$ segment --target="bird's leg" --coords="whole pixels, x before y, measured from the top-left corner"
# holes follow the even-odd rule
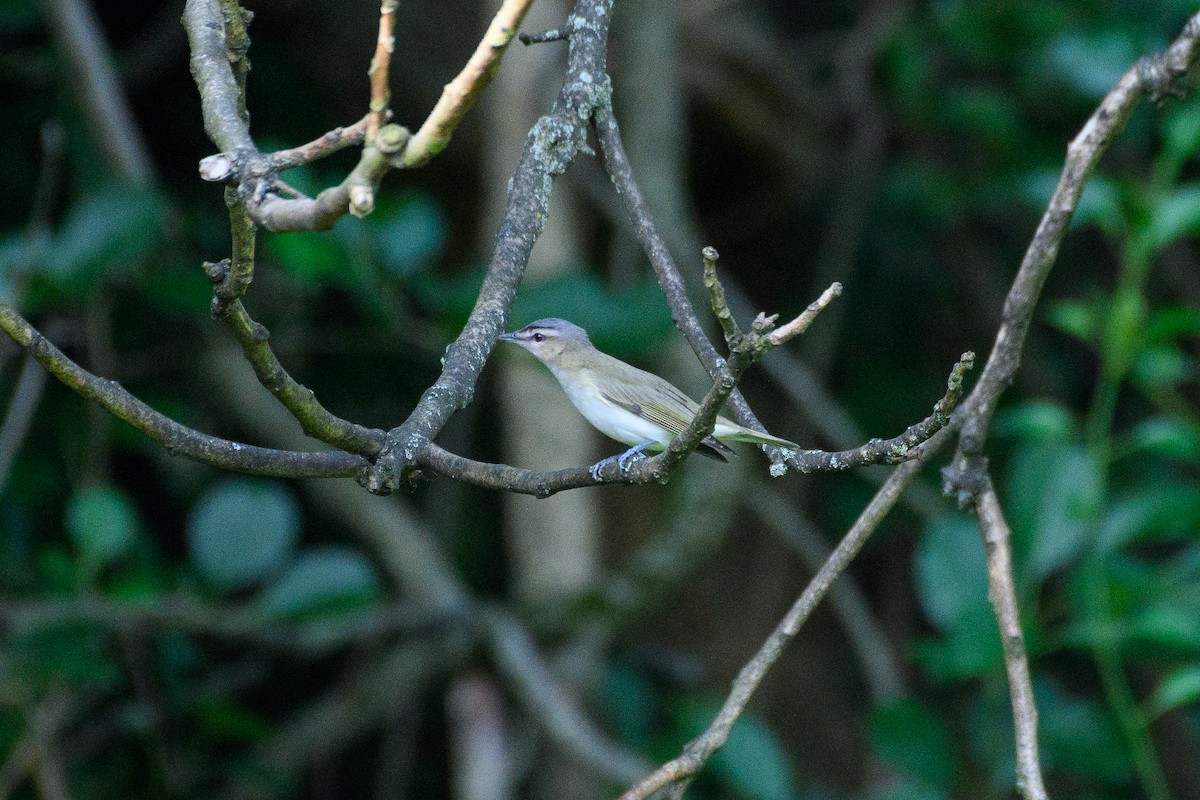
[[[615,460],[622,471],[626,470],[633,459],[638,458],[644,458],[645,456],[643,451],[656,443],[653,441],[647,441],[632,447],[622,454],[611,456],[602,460],[591,467],[589,473],[594,480],[600,481],[599,473],[601,469]]]

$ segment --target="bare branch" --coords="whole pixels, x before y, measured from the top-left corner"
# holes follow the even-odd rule
[[[465,619],[457,610],[409,602],[399,602],[334,616],[301,621],[278,620],[251,606],[207,603],[188,595],[157,597],[150,601],[119,600],[98,595],[83,595],[58,599],[0,600],[0,621],[9,635],[19,635],[59,626],[85,623],[116,632],[149,635],[165,630],[182,630],[191,634],[236,640],[269,649],[309,657],[319,657],[348,646],[357,646],[395,634],[411,636],[442,632],[453,625],[462,625]]]
[[[837,297],[842,294],[842,284],[835,282],[815,301],[803,312],[790,322],[770,333],[768,339],[771,345],[778,346],[807,330],[819,313],[823,310]]]
[[[1180,35],[1167,51],[1157,57],[1141,59],[1127,71],[1100,104],[1068,148],[1060,180],[1030,244],[1004,304],[1001,327],[979,381],[956,415],[962,433],[952,469],[946,475],[948,489],[958,493],[960,505],[972,505],[986,482],[979,460],[996,405],[1019,367],[1024,344],[1044,282],[1054,264],[1080,196],[1091,173],[1140,100],[1148,96],[1154,101],[1177,90],[1176,84],[1200,57],[1200,13],[1190,19]]]
[[[949,440],[949,432],[942,432],[924,444],[916,457],[898,467],[876,494],[831,555],[753,658],[743,666],[723,706],[706,731],[686,745],[680,756],[667,762],[645,777],[621,796],[621,800],[643,800],[659,790],[672,785],[685,785],[724,744],[734,724],[771,667],[820,601],[828,592],[834,580],[846,567],[897,501],[902,492],[918,473],[930,456]]]
[[[27,355],[0,429],[0,491],[7,483],[13,462],[26,436],[35,411],[46,384],[47,373],[32,355]]]
[[[611,90],[606,67],[607,32],[613,0],[579,1],[574,14],[579,23],[570,43],[565,80],[550,114],[539,119],[530,132],[523,155],[510,183],[504,219],[497,232],[495,246],[475,305],[460,336],[447,348],[440,377],[423,395],[408,420],[388,433],[388,442],[365,483],[370,491],[384,493],[399,486],[421,450],[473,396],[475,384],[498,335],[502,331],[533,246],[545,224],[553,178],[563,173],[587,142],[588,119],[598,110],[609,106]]]
[[[370,429],[335,416],[319,402],[312,391],[295,381],[278,360],[268,342],[269,334],[266,328],[252,319],[240,299],[251,281],[254,267],[256,230],[237,192],[227,188],[226,199],[229,209],[233,256],[231,260],[205,264],[205,270],[214,284],[213,315],[225,320],[241,346],[245,357],[264,386],[290,411],[306,434],[334,447],[364,456],[373,456],[382,448],[384,434],[382,430]]]
[[[395,15],[398,5],[398,0],[381,0],[379,27],[375,52],[372,58],[368,72],[370,83],[370,108],[366,133],[366,139],[373,139],[387,120],[389,114],[390,94],[389,81],[390,65],[395,45],[394,31]]]
[[[318,160],[347,147],[360,144],[365,140],[369,114],[352,125],[333,129],[312,142],[293,148],[277,151],[270,155],[272,167],[277,171],[282,172]]]
[[[1000,630],[1014,720],[1018,789],[1027,800],[1047,800],[1039,760],[1037,740],[1037,713],[1017,603],[1012,567],[1011,534],[994,488],[989,478],[976,506],[987,555],[988,593]]]
[[[505,612],[493,609],[481,612],[481,624],[498,671],[517,694],[522,703],[535,719],[565,752],[581,760],[597,774],[616,781],[627,782],[644,773],[649,766],[642,758],[614,745],[579,712],[574,701],[566,694],[547,668],[527,630]]]
[[[205,128],[209,138],[223,152],[235,157],[240,153],[257,153],[240,103],[241,91],[230,65],[230,58],[227,52],[225,26],[216,0],[187,0],[182,20],[189,38],[191,56],[190,65],[193,78],[199,87]]]
[[[98,404],[163,445],[169,453],[183,456],[224,469],[258,475],[282,477],[353,477],[368,464],[364,458],[340,451],[318,452],[302,452],[275,450],[219,439],[186,427],[166,417],[135,397],[116,382],[100,378],[81,368],[47,340],[10,306],[0,300],[0,327],[32,355],[54,376],[79,395]]]
[[[728,303],[723,286],[717,276],[716,267],[719,257],[717,250],[711,246],[706,246],[702,251],[704,270],[704,283],[710,294],[710,305],[721,326],[726,342],[731,345],[741,334],[740,330],[729,309]]]
[[[459,74],[445,88],[435,107],[396,160],[396,165],[404,168],[420,166],[445,148],[459,122],[490,83],[498,66],[500,59],[514,36],[533,0],[505,0],[472,56]]]
[[[898,436],[887,440],[873,439],[855,449],[832,453],[816,450],[788,453],[785,464],[802,472],[821,471],[835,471],[876,464],[889,464],[900,463],[911,457],[912,450],[952,423],[952,414],[961,396],[963,380],[966,372],[973,368],[975,354],[970,351],[963,354],[953,368],[947,382],[947,392],[936,404],[930,416],[911,426]]]
[[[115,175],[120,181],[153,185],[157,180],[151,157],[141,132],[134,120],[130,107],[117,79],[101,27],[88,0],[39,0],[39,4],[70,71],[72,87],[78,89],[80,103]]]
[[[192,51],[192,74],[200,90],[207,134],[222,152],[216,169],[213,155],[202,161],[201,175],[209,180],[236,180],[248,214],[257,224],[275,232],[328,230],[347,212],[361,217],[373,211],[378,184],[391,168],[421,166],[447,145],[456,126],[490,81],[531,0],[505,0],[472,58],[447,89],[415,137],[400,125],[386,124],[388,98],[387,83],[395,5],[394,0],[382,0],[379,34],[371,71],[371,109],[360,132],[359,125],[330,132],[315,142],[273,156],[260,153],[250,136],[239,77],[245,73],[244,32],[245,13],[232,2],[229,14],[213,0],[188,0],[183,19]],[[366,142],[359,162],[339,185],[322,190],[316,197],[280,197],[276,192],[283,187],[276,173],[361,140]]]

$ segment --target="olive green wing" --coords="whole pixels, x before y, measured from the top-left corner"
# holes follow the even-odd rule
[[[675,435],[684,433],[700,406],[667,381],[651,373],[639,370],[639,382],[611,381],[600,391],[605,400],[661,427]],[[736,455],[735,451],[712,436],[707,436],[701,443],[700,454],[721,460],[728,460],[729,456]]]

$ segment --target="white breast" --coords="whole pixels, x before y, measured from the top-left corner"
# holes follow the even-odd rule
[[[667,445],[673,436],[663,428],[624,409],[609,405],[600,398],[598,393],[593,387],[581,388],[572,386],[560,380],[564,390],[571,402],[586,420],[605,435],[617,441],[632,446],[651,441]]]

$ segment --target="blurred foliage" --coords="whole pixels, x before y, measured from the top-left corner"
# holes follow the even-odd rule
[[[273,773],[262,755],[394,641],[364,641],[336,652],[287,657],[196,625],[97,620],[107,610],[171,609],[181,597],[211,621],[254,616],[293,635],[307,625],[337,627],[402,595],[371,552],[295,484],[230,477],[174,458],[53,384],[43,394],[0,500],[0,774],[20,798],[36,796],[35,782],[14,774],[37,721],[57,717],[73,797],[205,797],[255,779],[282,796],[366,796],[406,757],[412,796],[450,796],[442,685],[400,713],[409,739],[378,730],[347,742],[313,768]],[[1042,755],[1055,798],[1196,797],[1200,764],[1200,450],[1199,369],[1200,102],[1193,99],[1138,110],[1089,184],[1045,294],[1021,375],[996,420],[989,454],[1013,535],[1017,578],[1040,711]],[[924,415],[956,354],[991,342],[1004,293],[1061,170],[1064,147],[1118,76],[1141,55],[1164,48],[1195,7],[1180,0],[935,1],[913,7],[886,36],[874,74],[886,140],[863,235],[842,279],[848,291],[828,385],[865,430],[885,436]],[[0,215],[0,291],[74,357],[184,423],[230,438],[250,438],[213,388],[206,360],[230,337],[208,317],[209,287],[198,264],[227,255],[229,230],[219,192],[195,179],[195,163],[208,152],[177,13],[149,0],[95,4],[162,179],[158,189],[121,187],[108,169],[32,0],[0,2],[0,79],[6,117]],[[983,547],[973,521],[946,509],[938,519],[901,511],[854,568],[907,667],[908,695],[876,702],[853,683],[820,680],[858,671],[836,632],[796,643],[804,655],[767,677],[789,700],[756,703],[687,796],[702,800],[1009,798],[1014,780],[1012,730],[1000,641],[988,601]],[[389,177],[374,215],[341,221],[329,234],[262,235],[249,310],[268,327],[281,361],[341,416],[389,428],[413,405],[474,302],[492,232],[481,229],[478,163],[488,137],[469,125],[428,169]],[[846,37],[865,5],[738,3],[734,20],[707,17],[704,3],[680,4],[690,106],[689,177],[702,229],[718,232],[723,269],[769,309],[799,309],[816,295],[812,270],[843,174],[847,117],[819,110],[844,107],[828,42]],[[366,91],[348,91],[342,76],[366,72],[341,35],[373,41],[371,12],[306,1],[255,8],[250,101],[260,142],[294,145],[362,115]],[[646,363],[675,335],[668,309],[646,272],[613,269],[619,234],[594,221],[588,262],[521,289],[512,321],[564,315],[587,327],[600,347]],[[693,651],[650,657],[624,639],[604,656],[593,707],[616,739],[654,759],[671,758],[719,709],[727,675],[666,669]],[[815,82],[817,119],[784,108],[786,126],[754,134],[753,91],[740,96],[741,128],[709,111],[717,67],[749,82],[773,79],[703,58],[704,35],[727,24],[749,57],[765,53]],[[431,487],[405,500],[443,535],[466,584],[504,593],[503,517],[495,499]],[[781,609],[748,593],[757,576],[725,574],[711,606],[735,606],[737,631],[664,609],[667,625],[711,664],[741,663]],[[404,46],[436,50],[394,76],[397,109],[423,108],[458,65],[445,43],[465,47],[476,4],[412,5],[415,17],[446,19],[432,45],[409,33]],[[793,478],[819,524],[836,536],[854,518],[871,488],[857,476]],[[462,442],[475,457],[501,457],[487,374]],[[66,130],[59,178],[38,208],[39,126],[53,118]],[[814,172],[801,178],[763,143],[811,128],[828,134],[798,159]],[[309,192],[339,180],[348,160],[288,172],[291,184]],[[769,420],[803,418],[750,375],[745,388]],[[0,407],[13,397],[21,362],[14,347],[0,347]],[[610,528],[648,529],[642,498]]]

